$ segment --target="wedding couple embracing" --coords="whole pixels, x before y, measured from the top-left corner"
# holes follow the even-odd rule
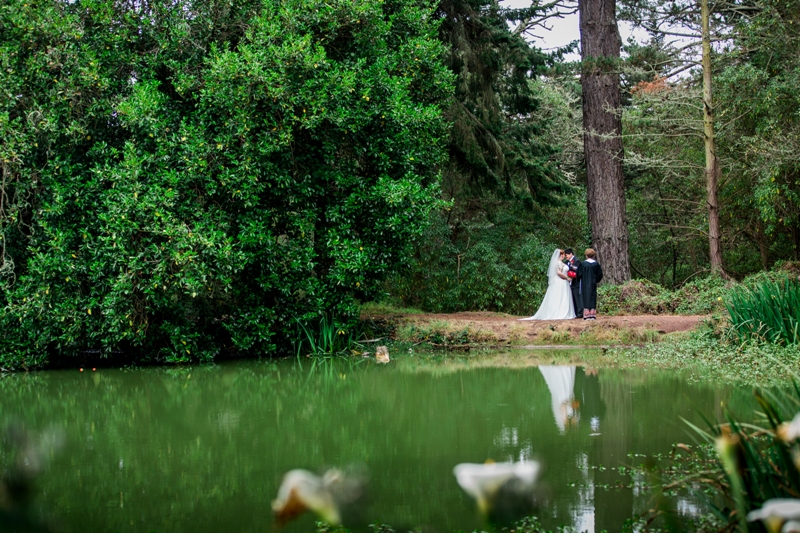
[[[578,318],[586,320],[594,320],[596,316],[597,284],[602,280],[603,276],[602,268],[595,258],[596,254],[594,250],[590,248],[585,251],[585,261],[579,261],[575,256],[571,248],[564,249],[556,249],[551,258],[548,270],[548,288],[541,304],[535,315],[521,320],[556,320]]]

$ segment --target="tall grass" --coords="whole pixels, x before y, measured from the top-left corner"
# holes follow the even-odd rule
[[[795,384],[793,394],[784,390],[756,391],[755,396],[761,408],[759,420],[752,424],[742,422],[726,408],[723,421],[716,423],[706,418],[707,430],[685,421],[694,431],[699,438],[698,446],[677,445],[685,452],[671,457],[669,467],[661,472],[662,478],[657,495],[687,491],[705,510],[699,521],[693,519],[690,531],[723,533],[761,533],[765,531],[763,523],[747,521],[748,514],[771,500],[785,498],[793,499],[800,498],[800,441],[788,432],[790,419],[800,410],[800,391]],[[674,517],[677,510],[671,503],[662,509],[649,511],[651,520],[664,513],[667,518]]]
[[[763,281],[750,288],[739,288],[732,290],[726,302],[726,307],[730,315],[734,334],[742,340],[753,339],[784,345],[800,343],[800,283],[789,278],[782,281]]]
[[[713,445],[714,451],[709,459],[698,457],[698,469],[672,484],[668,487],[682,486],[706,504],[713,515],[717,524],[728,524],[721,530],[744,533],[764,531],[760,524],[747,522],[746,517],[749,512],[762,506],[765,501],[778,498],[800,498],[800,476],[797,459],[800,455],[800,444],[797,440],[787,441],[782,438],[780,429],[800,408],[800,391],[795,384],[793,395],[782,392],[756,392],[755,396],[762,410],[763,420],[756,424],[742,423],[726,409],[724,423],[714,423],[707,420],[708,430],[689,424],[705,443]]]
[[[323,315],[316,323],[308,324],[297,320],[298,330],[297,338],[294,343],[297,356],[306,355],[312,356],[346,354],[351,351],[358,334],[350,327],[338,323],[334,318]]]

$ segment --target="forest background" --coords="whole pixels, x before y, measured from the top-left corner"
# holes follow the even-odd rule
[[[582,249],[593,243],[587,208],[587,184],[581,104],[581,63],[563,60],[570,47],[546,54],[525,39],[550,17],[578,8],[572,3],[535,4],[525,9],[507,9],[491,1],[227,1],[11,0],[0,7],[0,324],[4,332],[0,362],[5,368],[32,368],[90,352],[137,361],[211,360],[222,354],[287,354],[300,329],[330,319],[344,329],[357,317],[360,303],[389,298],[430,311],[487,310],[529,314],[544,293],[546,263],[555,246]],[[738,279],[798,258],[800,243],[800,49],[798,0],[756,0],[745,2],[711,2],[712,60],[721,245],[725,275]],[[708,211],[704,161],[702,79],[695,32],[701,10],[694,1],[626,0],[615,7],[618,18],[651,30],[650,41],[625,43],[613,68],[620,81],[623,164],[631,276],[672,290],[690,283],[724,283],[710,274]]]

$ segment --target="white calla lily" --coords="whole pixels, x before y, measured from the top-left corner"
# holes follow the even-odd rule
[[[505,484],[513,480],[518,480],[524,489],[532,490],[540,470],[540,464],[535,461],[520,463],[509,462],[480,464],[476,463],[463,463],[455,466],[453,472],[459,485],[465,492],[476,500],[479,509],[484,515],[488,515],[498,492]]]
[[[308,510],[312,511],[328,524],[341,525],[341,517],[333,494],[330,489],[330,484],[342,475],[339,470],[329,470],[321,477],[303,469],[294,469],[285,474],[276,498],[272,503],[272,508],[279,524],[285,523]]]
[[[800,521],[796,520],[788,520],[783,526],[780,533],[800,533]]]
[[[765,501],[761,508],[750,512],[747,516],[747,521],[754,521],[758,520],[762,521],[770,532],[779,532],[783,524],[789,521],[800,520],[800,500],[796,499],[783,499],[777,498]]]
[[[800,437],[800,413],[797,413],[791,422],[781,424],[777,430],[777,436],[782,440],[786,442],[790,442]]]

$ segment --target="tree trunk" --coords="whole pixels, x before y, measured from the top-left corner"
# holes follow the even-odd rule
[[[726,276],[722,266],[722,255],[720,241],[720,229],[718,195],[718,185],[720,174],[719,162],[715,150],[714,118],[713,113],[711,60],[710,55],[711,51],[710,40],[708,0],[700,0],[701,6],[702,41],[703,97],[704,122],[705,171],[707,186],[707,199],[709,234],[709,247],[710,265],[712,273]]]
[[[622,165],[623,153],[619,110],[621,106],[618,67],[621,43],[615,16],[615,0],[580,0],[579,4],[582,59],[583,63],[581,79],[583,96],[584,152],[587,174],[587,205],[592,231],[592,241],[604,272],[604,280],[613,284],[620,284],[630,279],[630,269],[628,251],[628,236]]]

